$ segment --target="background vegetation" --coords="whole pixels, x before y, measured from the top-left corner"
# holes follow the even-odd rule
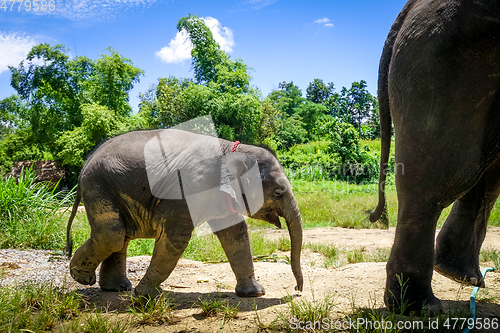
[[[354,82],[350,88],[344,87],[336,93],[334,83],[315,78],[307,87],[305,93],[292,82],[281,82],[278,89],[263,97],[257,86],[251,86],[250,68],[240,59],[233,59],[225,52],[221,50],[204,21],[196,16],[188,16],[179,20],[177,28],[186,31],[194,47],[192,51],[193,78],[162,77],[146,91],[140,94],[139,112],[133,113],[129,101],[129,92],[145,73],[111,47],[99,58],[94,60],[83,56],[70,57],[64,45],[41,44],[34,46],[25,59],[16,67],[10,67],[12,88],[18,93],[0,101],[0,171],[2,175],[9,171],[13,161],[53,159],[65,166],[71,176],[67,178],[73,186],[86,157],[95,147],[106,139],[131,130],[167,128],[196,117],[211,114],[219,136],[226,139],[255,144],[264,144],[278,150],[285,166],[302,174],[304,167],[324,168],[322,179],[358,181],[373,180],[378,170],[377,152],[365,144],[359,139],[376,139],[379,134],[377,98],[368,93],[365,81]],[[339,174],[332,170],[342,164],[357,165],[354,169]],[[354,171],[362,168],[371,171],[358,175]]]

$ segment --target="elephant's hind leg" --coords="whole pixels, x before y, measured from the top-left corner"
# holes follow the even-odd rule
[[[70,275],[78,282],[85,285],[93,285],[96,281],[95,271],[99,264],[109,257],[112,253],[119,252],[124,248],[124,244],[126,233],[122,219],[118,211],[111,202],[104,200],[100,200],[98,207],[93,207],[97,205],[88,204],[87,216],[91,227],[91,236],[82,246],[78,248],[70,262]]]
[[[126,258],[129,241],[126,240],[122,249],[118,252],[113,253],[102,262],[100,272],[100,278],[99,283],[102,290],[107,291],[127,291],[132,289],[131,283],[127,277],[126,272]]]
[[[485,171],[485,172],[472,189],[454,203],[453,207],[442,229],[437,238],[436,251],[435,270],[440,273],[455,280],[477,286],[485,287],[479,265],[479,254],[486,234],[487,224],[492,208],[500,193],[500,158]]]

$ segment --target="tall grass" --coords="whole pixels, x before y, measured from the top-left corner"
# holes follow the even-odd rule
[[[70,205],[74,197],[74,192],[59,192],[49,187],[47,183],[37,183],[35,172],[29,168],[18,180],[12,177],[0,182],[0,236],[0,247],[5,248],[9,247],[24,248],[53,249],[64,247],[65,236],[63,225],[66,219],[61,208]]]

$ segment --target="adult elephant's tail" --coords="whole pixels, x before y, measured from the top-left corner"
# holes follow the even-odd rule
[[[71,229],[72,223],[77,212],[81,199],[80,187],[77,187],[77,189],[75,201],[73,205],[71,214],[68,221],[67,228],[67,241],[65,251],[68,255],[68,258],[71,258],[73,249],[73,243],[71,235]]]
[[[389,69],[394,47],[395,41],[409,11],[418,0],[414,0],[408,2],[403,9],[392,26],[385,43],[382,54],[379,66],[378,91],[381,144],[381,155],[379,177],[379,202],[374,212],[370,216],[370,221],[374,222],[378,220],[383,216],[383,222],[387,225],[385,198],[385,186],[391,143],[391,126],[392,122],[390,110],[388,83]]]

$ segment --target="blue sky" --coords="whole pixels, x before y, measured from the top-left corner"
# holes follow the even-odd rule
[[[305,97],[307,85],[316,78],[335,83],[337,91],[355,81],[365,80],[371,93],[376,95],[378,65],[383,45],[389,29],[406,0],[332,0],[326,1],[244,0],[240,1],[204,0],[114,0],[53,0],[54,10],[34,11],[34,0],[30,11],[25,11],[24,2],[19,12],[20,1],[11,10],[12,0],[6,2],[6,8],[0,8],[0,100],[16,92],[10,86],[10,73],[6,66],[11,65],[17,66],[35,43],[63,44],[70,49],[70,55],[83,55],[95,60],[110,46],[146,73],[130,93],[131,106],[137,111],[139,102],[138,94],[147,90],[158,78],[172,76],[192,78],[191,61],[176,27],[178,20],[191,13],[204,18],[220,42],[221,46],[234,58],[240,58],[251,67],[252,85],[258,87],[264,96],[278,88],[278,82],[293,81],[302,90]]]

